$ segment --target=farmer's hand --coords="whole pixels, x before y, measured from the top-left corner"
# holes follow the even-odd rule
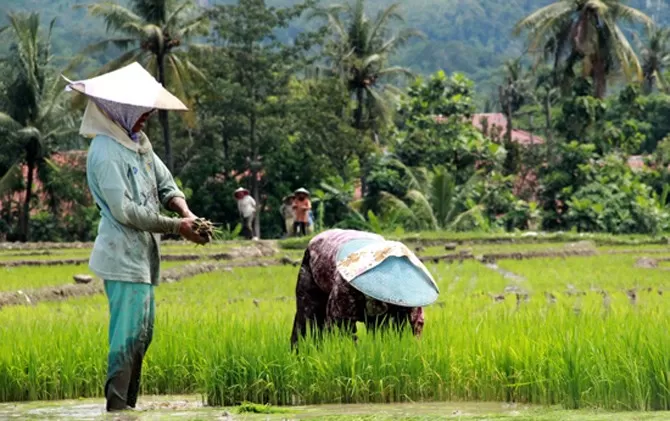
[[[208,239],[200,235],[193,230],[193,224],[196,218],[184,218],[181,220],[179,232],[181,236],[188,240],[197,244],[206,244],[208,241]]]

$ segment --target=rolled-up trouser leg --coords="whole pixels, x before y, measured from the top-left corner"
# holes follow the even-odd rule
[[[154,296],[153,285],[147,284],[113,281],[105,280],[105,287],[110,309],[109,346],[107,380],[105,386],[105,393],[107,401],[107,410],[119,410],[135,406],[139,389],[142,361],[153,336],[154,310]]]

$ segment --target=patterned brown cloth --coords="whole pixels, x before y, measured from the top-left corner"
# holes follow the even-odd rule
[[[314,334],[318,336],[326,329],[337,327],[350,333],[356,339],[356,322],[363,322],[368,330],[374,331],[391,326],[401,327],[406,324],[410,324],[415,335],[420,336],[423,328],[424,320],[422,308],[407,308],[381,302],[366,296],[354,288],[340,276],[336,268],[338,250],[347,242],[358,239],[369,239],[384,241],[383,237],[373,234],[351,230],[329,230],[315,237],[309,244],[304,256],[298,277],[296,288],[297,309],[290,343],[295,348],[300,337],[304,337],[309,327]]]

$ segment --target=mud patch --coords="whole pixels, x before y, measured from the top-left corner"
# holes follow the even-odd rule
[[[635,262],[634,267],[639,268],[643,268],[648,269],[657,268],[659,267],[658,262],[656,259],[654,259],[646,257],[641,257],[643,258],[640,258]]]
[[[499,260],[521,260],[539,258],[556,258],[579,257],[587,257],[594,256],[598,254],[595,250],[587,249],[574,249],[570,250],[554,250],[532,251],[523,252],[501,253],[491,253],[482,255],[480,259],[483,263],[494,263]]]
[[[596,244],[592,241],[578,241],[580,242],[569,243],[564,245],[564,249],[570,250],[589,251],[595,252],[597,249]]]
[[[128,420],[137,421],[170,419],[187,420],[322,420],[326,419],[342,421],[365,420],[386,421],[404,419],[422,420],[467,419],[509,420],[514,419],[551,421],[575,420],[628,421],[644,419],[649,420],[668,420],[670,413],[666,411],[638,412],[612,412],[597,410],[566,410],[553,406],[537,406],[511,403],[481,402],[456,402],[365,404],[339,404],[317,405],[281,408],[281,414],[251,414],[239,415],[236,408],[218,408],[202,406],[200,397],[142,396],[139,403],[141,410],[111,416],[104,413],[104,401],[100,399],[88,399],[76,401],[36,402],[13,404],[0,404],[0,419],[34,420],[39,419],[60,420],[64,419],[85,420]]]
[[[423,256],[419,258],[424,262],[428,262],[439,263],[440,261],[449,262],[468,260],[477,260],[485,264],[494,263],[499,260],[519,260],[539,258],[556,258],[579,257],[588,257],[598,255],[597,250],[587,249],[569,249],[565,250],[557,249],[547,250],[536,251],[489,253],[476,256],[469,251],[465,251],[458,253],[452,253],[439,256]]]
[[[517,283],[524,282],[527,280],[523,276],[519,275],[507,270],[500,267],[495,263],[486,263],[485,266],[490,269],[495,271],[502,275],[506,279],[512,280]]]

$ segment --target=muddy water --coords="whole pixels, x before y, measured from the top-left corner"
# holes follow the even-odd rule
[[[628,412],[620,413],[600,411],[568,411],[553,407],[539,407],[518,404],[462,402],[356,405],[327,405],[281,408],[270,408],[269,414],[239,414],[237,408],[213,408],[204,406],[200,396],[143,396],[140,402],[140,410],[115,414],[106,414],[104,410],[104,400],[92,399],[72,401],[39,402],[0,404],[0,420],[98,420],[131,421],[160,420],[223,420],[227,421],[242,420],[327,420],[331,421],[374,420],[399,420],[403,419],[420,420],[536,420],[553,421],[600,420],[604,421],[663,420],[670,419],[670,412]]]
[[[122,421],[167,420],[201,420],[205,419],[224,420],[279,420],[330,419],[352,420],[357,419],[402,419],[408,417],[426,419],[457,419],[478,418],[488,415],[507,417],[516,417],[523,414],[530,416],[535,410],[529,407],[495,403],[436,403],[414,404],[362,405],[329,405],[281,408],[271,408],[270,414],[239,414],[235,408],[213,408],[204,406],[200,397],[194,396],[160,397],[143,397],[140,402],[140,410],[115,414],[106,414],[104,410],[104,401],[97,399],[89,400],[0,404],[0,420],[117,420]]]

